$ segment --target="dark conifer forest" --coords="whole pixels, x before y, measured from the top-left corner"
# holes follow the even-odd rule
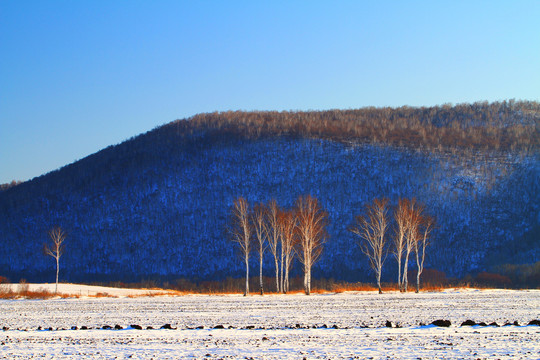
[[[242,276],[245,269],[226,231],[228,216],[234,199],[243,195],[250,203],[265,202],[274,199],[285,208],[292,207],[298,196],[309,194],[317,198],[328,213],[328,238],[319,262],[313,267],[313,277],[350,281],[372,281],[373,275],[349,228],[366,203],[385,196],[394,207],[400,198],[417,198],[436,221],[424,266],[457,277],[486,272],[517,271],[540,260],[540,102],[509,100],[504,102],[415,107],[295,112],[221,112],[201,114],[169,123],[117,145],[111,146],[63,168],[22,183],[14,182],[0,187],[0,274],[14,281],[25,278],[29,281],[54,281],[55,263],[41,252],[49,229],[60,225],[68,234],[60,267],[60,281],[138,281],[149,278],[164,279],[216,280]],[[396,264],[389,255],[382,277],[384,281],[393,281]],[[272,260],[268,253],[265,275],[273,276]],[[292,276],[301,274],[298,264],[293,264]],[[257,263],[254,255],[251,264],[256,275]]]

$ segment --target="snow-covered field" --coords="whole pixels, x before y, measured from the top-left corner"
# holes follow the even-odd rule
[[[167,290],[143,289],[137,289],[117,288],[98,286],[64,283],[58,283],[58,293],[61,294],[75,296],[86,297],[99,295],[100,296],[122,297],[129,296],[144,296],[146,295],[151,296],[157,294],[162,294],[168,292]],[[55,292],[55,283],[41,283],[39,284],[23,284],[27,286],[29,291],[39,292],[44,290],[53,293]],[[7,290],[17,291],[21,288],[21,284],[0,284],[0,286]]]
[[[0,332],[0,358],[133,358],[306,358],[461,358],[540,359],[540,326],[459,326],[468,319],[480,322],[503,324],[516,321],[521,325],[540,318],[540,291],[474,290],[459,289],[442,292],[413,294],[388,293],[380,295],[370,292],[304,296],[300,295],[207,296],[201,295],[124,298],[95,298],[32,300],[0,300],[0,327],[10,328]],[[419,325],[430,323],[437,319],[448,319],[453,324],[448,328]],[[402,327],[385,328],[386,320]],[[102,327],[120,325],[122,330],[102,329]],[[144,330],[137,330],[129,325],[140,325]],[[159,329],[169,323],[173,329]],[[90,330],[79,330],[84,325]]]

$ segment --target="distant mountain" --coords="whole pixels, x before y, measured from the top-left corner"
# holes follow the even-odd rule
[[[376,197],[388,196],[394,204],[399,197],[416,197],[438,221],[427,256],[426,267],[442,270],[452,277],[487,269],[499,263],[524,263],[540,261],[540,102],[506,101],[425,108],[371,108],[314,112],[233,112],[202,114],[183,120],[178,120],[101,151],[51,173],[0,191],[0,274],[17,281],[21,276],[30,281],[53,280],[55,261],[42,255],[41,249],[50,228],[58,224],[68,232],[65,255],[61,259],[61,279],[73,281],[133,281],[155,277],[170,279],[184,278],[204,280],[241,276],[242,266],[225,231],[230,208],[235,197],[244,196],[253,204],[275,198],[283,207],[290,207],[300,194],[313,194],[330,213],[329,238],[320,262],[314,267],[314,276],[354,281],[370,281],[367,262],[358,249],[355,237],[347,229],[364,204]],[[395,263],[389,256],[383,279],[394,280]],[[269,257],[265,270],[270,276],[273,270]]]

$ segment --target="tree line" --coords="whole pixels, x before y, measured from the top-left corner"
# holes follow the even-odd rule
[[[256,253],[259,265],[259,294],[264,295],[263,272],[264,253],[269,249],[274,261],[276,292],[287,293],[289,289],[289,276],[294,257],[302,265],[304,293],[308,296],[311,292],[311,271],[314,264],[319,260],[328,236],[326,229],[328,222],[328,214],[317,199],[310,195],[299,196],[291,210],[281,208],[274,198],[267,203],[257,203],[251,206],[243,196],[234,200],[230,213],[228,232],[232,241],[237,244],[246,271],[244,296],[249,295],[249,262],[252,252]],[[426,213],[424,206],[414,199],[400,199],[393,210],[393,220],[389,213],[391,209],[388,199],[382,198],[365,205],[363,213],[356,216],[349,230],[358,236],[358,245],[363,253],[369,260],[369,264],[375,275],[379,293],[382,293],[381,278],[384,262],[390,252],[398,262],[398,287],[401,292],[408,291],[408,264],[414,255],[416,266],[416,292],[420,291],[420,278],[423,271],[426,251],[434,224],[434,219]]]
[[[540,138],[537,125],[540,119],[540,102],[508,100],[500,102],[477,102],[470,104],[445,105],[429,107],[417,107],[381,108],[369,107],[357,109],[316,111],[230,111],[198,114],[186,120],[178,120],[161,128],[168,131],[170,125],[186,138],[205,136],[209,138],[234,138],[256,139],[275,136],[289,136],[307,138],[319,138],[346,142],[350,141],[401,146],[417,149],[421,148],[431,151],[446,151],[453,149],[534,151],[540,144]]]

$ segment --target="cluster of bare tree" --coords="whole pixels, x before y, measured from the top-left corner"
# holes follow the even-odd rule
[[[328,214],[314,197],[307,195],[298,198],[293,208],[288,210],[281,209],[275,200],[271,200],[266,204],[258,203],[251,208],[245,198],[240,197],[235,200],[231,213],[231,221],[229,229],[231,239],[239,245],[246,270],[245,295],[249,294],[249,260],[254,246],[259,259],[259,292],[263,295],[263,263],[265,251],[269,248],[274,260],[275,269],[276,291],[286,293],[289,289],[289,275],[293,259],[296,256],[303,267],[304,279],[304,291],[308,296],[311,291],[311,269],[320,257],[327,237],[326,229]],[[420,278],[423,271],[426,251],[434,224],[434,219],[425,213],[425,207],[414,199],[400,199],[394,210],[394,220],[389,215],[390,206],[388,198],[374,200],[365,206],[364,214],[356,216],[354,224],[349,230],[360,237],[358,244],[362,252],[368,257],[370,266],[375,274],[379,293],[382,293],[381,281],[382,269],[388,253],[392,253],[398,264],[398,286],[401,292],[406,292],[408,288],[408,265],[414,255],[417,269],[416,280],[416,293],[420,288]]]
[[[406,292],[408,287],[408,267],[411,254],[415,255],[417,269],[416,282],[416,293],[420,288],[420,277],[424,269],[425,252],[434,224],[434,219],[425,213],[425,207],[414,199],[400,199],[394,210],[394,228],[391,235],[389,230],[392,225],[392,220],[388,213],[390,208],[388,199],[375,199],[371,204],[367,204],[363,215],[356,216],[355,223],[349,230],[360,237],[359,245],[363,253],[368,257],[370,266],[375,273],[379,292],[382,293],[381,284],[381,276],[384,262],[389,252],[393,254],[398,264],[398,286],[401,292]]]
[[[10,183],[0,184],[0,192],[6,190],[7,190],[18,185],[22,183],[22,181],[20,181],[12,180]]]
[[[255,246],[259,262],[259,289],[261,296],[264,292],[263,285],[263,263],[265,251],[269,248],[274,260],[276,285],[276,291],[286,293],[289,289],[289,275],[295,255],[303,266],[304,278],[304,291],[308,296],[311,291],[311,268],[319,259],[323,249],[323,245],[327,238],[326,227],[328,219],[328,215],[316,198],[306,195],[298,198],[293,209],[281,209],[275,200],[271,200],[266,204],[259,203],[251,207],[245,198],[240,197],[235,200],[231,211],[231,219],[229,230],[232,240],[238,244],[246,269],[245,295],[249,294],[249,258]]]

